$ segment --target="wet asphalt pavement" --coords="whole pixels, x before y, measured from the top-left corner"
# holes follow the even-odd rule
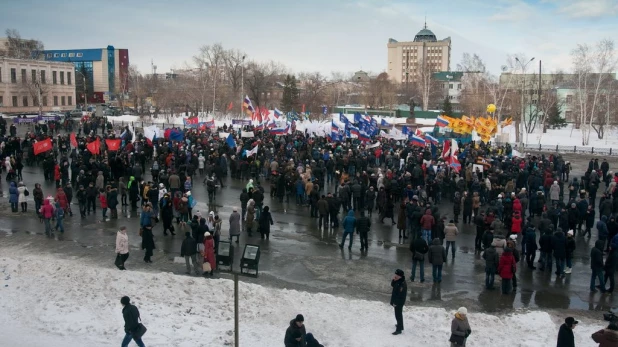
[[[309,208],[270,199],[268,181],[261,180],[266,190],[264,205],[270,206],[275,224],[272,228],[270,240],[260,240],[259,234],[250,238],[243,232],[235,252],[234,270],[238,272],[241,249],[247,243],[259,245],[262,249],[258,278],[242,277],[244,281],[275,287],[326,293],[363,299],[387,301],[390,296],[390,280],[396,268],[404,269],[408,282],[409,304],[439,306],[455,308],[463,305],[478,311],[493,312],[524,308],[550,310],[605,310],[618,307],[618,292],[613,295],[589,292],[590,271],[589,266],[589,252],[596,239],[596,229],[591,242],[578,236],[572,273],[561,279],[547,272],[533,271],[519,263],[517,273],[519,285],[514,294],[502,295],[499,290],[489,291],[484,289],[484,261],[474,253],[475,226],[459,223],[460,233],[457,240],[457,252],[454,260],[449,256],[443,270],[443,280],[439,286],[431,283],[431,268],[426,261],[425,272],[425,283],[410,282],[411,256],[408,243],[401,244],[396,226],[380,223],[377,214],[373,214],[368,253],[361,253],[359,238],[355,235],[353,250],[339,249],[342,229],[321,230],[318,226],[318,220],[309,217]],[[128,226],[131,251],[126,268],[135,271],[166,271],[185,276],[185,263],[174,263],[173,258],[179,256],[183,236],[163,236],[161,223],[154,228],[156,247],[152,264],[144,264],[138,233],[139,216],[119,211],[119,219],[101,223],[100,209],[83,219],[78,216],[65,217],[65,234],[49,239],[44,234],[44,226],[34,214],[34,202],[29,203],[29,213],[12,213],[8,204],[8,185],[3,177],[0,184],[2,195],[0,207],[0,255],[3,248],[20,249],[27,253],[48,252],[81,260],[97,266],[113,267],[116,229],[123,225]],[[216,203],[208,207],[206,188],[202,184],[203,177],[194,177],[193,197],[199,202],[193,212],[199,210],[205,217],[210,209],[216,211],[223,220],[222,241],[228,236],[228,218],[234,206],[240,206],[239,197],[245,182],[228,178],[224,180],[225,187],[217,192]],[[26,185],[32,190],[34,183],[42,183],[45,195],[56,194],[53,182],[44,182],[41,168],[26,167],[23,174]],[[587,166],[590,156],[571,156],[567,159],[573,163],[574,174],[581,175]],[[443,215],[452,216],[452,204],[443,202],[440,208]],[[610,168],[618,167],[618,160],[610,158]],[[228,278],[228,274],[221,272],[217,276]],[[77,205],[73,205],[73,211],[78,211]]]

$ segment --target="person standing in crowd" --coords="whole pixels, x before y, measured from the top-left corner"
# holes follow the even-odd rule
[[[450,220],[450,221],[445,228],[444,231],[446,243],[446,248],[445,253],[448,255],[449,248],[452,247],[452,260],[454,260],[456,251],[456,240],[457,236],[459,233],[458,227],[454,224],[454,220]]]
[[[121,303],[123,307],[122,312],[125,324],[124,326],[125,336],[122,342],[121,347],[127,347],[132,339],[140,347],[145,347],[145,346],[141,338],[140,325],[140,321],[141,319],[139,311],[135,305],[131,304],[130,299],[127,295],[121,298]]]
[[[611,322],[607,328],[598,331],[592,334],[591,338],[595,342],[599,344],[598,347],[613,347],[618,346],[618,322]]]
[[[270,231],[270,226],[274,224],[272,217],[272,216],[269,210],[269,206],[265,206],[263,209],[259,219],[259,230],[261,237],[262,241],[264,239],[269,239]]]
[[[116,235],[116,252],[117,256],[115,265],[121,270],[126,270],[125,265],[126,262],[129,257],[129,245],[128,236],[126,232],[126,226],[121,226]]]
[[[431,209],[426,209],[425,214],[421,217],[420,222],[421,226],[422,238],[429,244],[431,240],[431,231],[435,224],[435,220],[432,214],[431,213]]]
[[[241,231],[241,215],[237,212],[238,208],[234,207],[232,213],[229,218],[230,229],[229,230],[229,241],[232,242],[233,237],[236,237],[236,243],[239,243],[239,238]]]
[[[359,249],[362,251],[368,251],[368,233],[371,227],[371,220],[365,216],[365,211],[361,210],[359,218],[356,221],[356,230],[360,237],[361,248]]]
[[[579,322],[572,317],[568,317],[565,319],[565,323],[562,324],[559,329],[557,341],[557,347],[575,347],[574,335],[573,331]]]
[[[306,329],[304,325],[304,318],[302,314],[298,314],[295,318],[291,320],[287,329],[286,330],[284,340],[285,347],[291,347],[304,346],[306,342]]]
[[[442,269],[443,265],[447,260],[446,252],[439,238],[434,238],[430,247],[428,251],[428,258],[429,262],[432,266],[432,275],[434,283],[440,283],[442,279]]]
[[[51,204],[49,199],[45,199],[43,203],[43,205],[40,210],[41,216],[43,219],[45,226],[45,233],[49,238],[52,235],[51,220],[54,216],[54,208]]]
[[[506,247],[500,258],[498,266],[498,273],[502,279],[502,294],[510,294],[512,291],[512,280],[514,276],[516,269],[516,262],[511,249]]]
[[[603,254],[604,240],[597,240],[594,247],[590,250],[590,265],[591,269],[590,292],[597,292],[596,287],[600,289],[603,294],[605,291],[604,282],[605,284],[603,270],[604,266],[603,259]],[[598,287],[595,285],[598,277],[599,283]]]
[[[17,190],[19,195],[18,196],[18,201],[21,207],[21,212],[26,214],[28,205],[27,200],[27,195],[29,195],[30,194],[27,188],[23,182],[19,182]]]
[[[186,270],[186,274],[191,274],[191,264],[193,264],[194,272],[196,276],[199,275],[199,271],[198,267],[196,254],[197,252],[197,243],[195,239],[191,237],[191,233],[187,231],[185,234],[185,238],[181,246],[181,257],[185,257]]]
[[[495,275],[498,269],[500,258],[494,246],[490,245],[484,251],[482,256],[485,261],[485,285],[486,289],[493,290],[494,286]]]
[[[465,307],[460,307],[455,314],[455,316],[451,322],[451,335],[449,339],[450,345],[452,347],[466,346],[466,342],[472,331],[471,330],[467,317],[468,312]]]
[[[342,224],[344,229],[341,242],[339,246],[340,249],[343,249],[347,237],[349,236],[350,238],[348,249],[351,250],[353,241],[353,235],[356,224],[356,219],[354,215],[354,210],[349,210],[347,216],[343,219]]]
[[[204,234],[204,252],[203,257],[204,263],[208,263],[210,270],[206,271],[203,271],[203,275],[210,275],[212,278],[214,275],[214,271],[216,268],[216,260],[214,248],[214,241],[213,237],[209,231]]]
[[[420,282],[424,283],[424,268],[425,254],[428,254],[429,248],[426,242],[423,238],[418,237],[410,243],[410,250],[412,253],[412,265],[410,281],[414,283],[417,265],[419,267]]]
[[[142,241],[142,247],[145,251],[144,261],[147,263],[152,263],[151,257],[155,248],[154,237],[152,230],[152,220],[153,218],[150,211],[151,211],[149,204],[145,204],[144,208],[140,217],[140,221]]]
[[[566,246],[566,268],[564,272],[566,274],[571,274],[572,270],[573,263],[572,261],[573,257],[576,247],[576,243],[574,237],[574,231],[570,229],[567,233]]]
[[[391,294],[390,305],[394,307],[395,314],[395,318],[397,323],[395,332],[391,333],[394,335],[400,335],[404,329],[403,314],[402,314],[406,299],[407,293],[407,286],[405,280],[405,275],[402,269],[397,269],[391,281],[392,292]]]
[[[613,293],[614,288],[615,284],[615,274],[618,267],[618,251],[613,244],[610,248],[610,251],[606,259],[604,267],[605,274],[604,279],[603,287],[607,293]],[[607,282],[609,282],[609,288],[606,288]]]

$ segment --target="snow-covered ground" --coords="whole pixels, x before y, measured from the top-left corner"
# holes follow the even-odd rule
[[[124,335],[120,298],[127,294],[138,307],[144,323],[149,329],[144,339],[147,346],[233,346],[233,282],[229,280],[207,279],[163,273],[149,273],[117,270],[112,266],[114,255],[111,251],[109,261],[99,267],[86,264],[74,257],[46,255],[21,255],[19,250],[3,249],[0,265],[2,284],[0,291],[0,346],[47,347],[84,346],[97,347],[119,345]],[[391,336],[395,323],[392,308],[385,302],[354,300],[329,295],[270,288],[240,282],[240,346],[263,347],[282,346],[284,333],[289,321],[299,313],[304,314],[306,327],[327,347],[429,346],[448,346],[450,323],[454,313],[441,308],[415,307],[409,305],[404,308],[405,330],[402,336]],[[555,346],[558,327],[547,312],[533,311],[501,316],[469,312],[469,320],[473,331],[467,346]],[[575,331],[577,347],[595,346],[589,336],[604,325],[599,322],[589,323],[581,322]],[[384,274],[384,292],[390,292],[390,274]],[[137,254],[132,254],[127,267],[137,260]]]
[[[610,128],[606,129],[604,139],[598,139],[596,132],[592,130],[588,146],[582,146],[582,135],[580,129],[573,129],[573,125],[568,125],[561,129],[548,129],[544,135],[540,130],[530,134],[524,135],[524,142],[528,145],[536,145],[540,144],[550,146],[554,145],[565,146],[576,146],[579,148],[589,148],[593,147],[598,148],[616,148],[618,145],[618,129],[614,128]],[[504,128],[504,132],[509,134],[509,141],[515,142],[517,129],[513,126],[508,126]]]

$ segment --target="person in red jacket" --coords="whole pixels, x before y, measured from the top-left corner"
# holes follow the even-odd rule
[[[109,221],[109,219],[107,219],[107,213],[108,205],[106,193],[105,193],[104,189],[100,189],[99,192],[99,199],[101,207],[102,213],[102,222]]]
[[[500,258],[498,266],[498,273],[502,280],[502,294],[510,294],[512,290],[512,279],[515,273],[516,269],[516,262],[511,249],[505,248],[503,253]]]
[[[59,203],[61,208],[63,209],[65,213],[68,213],[68,199],[65,192],[64,192],[63,188],[58,188],[57,190],[57,194],[55,198],[55,201]]]
[[[513,212],[519,212],[521,215],[522,211],[522,207],[521,202],[515,194],[512,194],[513,204],[513,208],[512,206]]]
[[[422,237],[429,245],[431,242],[431,231],[435,223],[435,220],[431,213],[431,209],[427,209],[425,213],[421,218],[420,221],[422,233]]]
[[[40,209],[41,217],[42,215],[45,225],[45,232],[48,237],[51,237],[52,230],[51,227],[51,220],[54,214],[54,209],[52,205],[50,203],[50,199],[45,199],[43,203],[43,205]]]
[[[511,233],[519,235],[521,233],[522,223],[523,221],[519,212],[514,212],[511,220],[512,224],[511,229]]]
[[[60,186],[60,182],[61,176],[60,171],[60,167],[58,163],[56,163],[54,167],[54,179],[56,183],[56,188],[59,188]]]

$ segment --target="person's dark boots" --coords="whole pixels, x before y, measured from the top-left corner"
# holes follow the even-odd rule
[[[398,335],[402,333],[402,331],[400,330],[396,330],[396,331],[391,334],[394,335]]]

